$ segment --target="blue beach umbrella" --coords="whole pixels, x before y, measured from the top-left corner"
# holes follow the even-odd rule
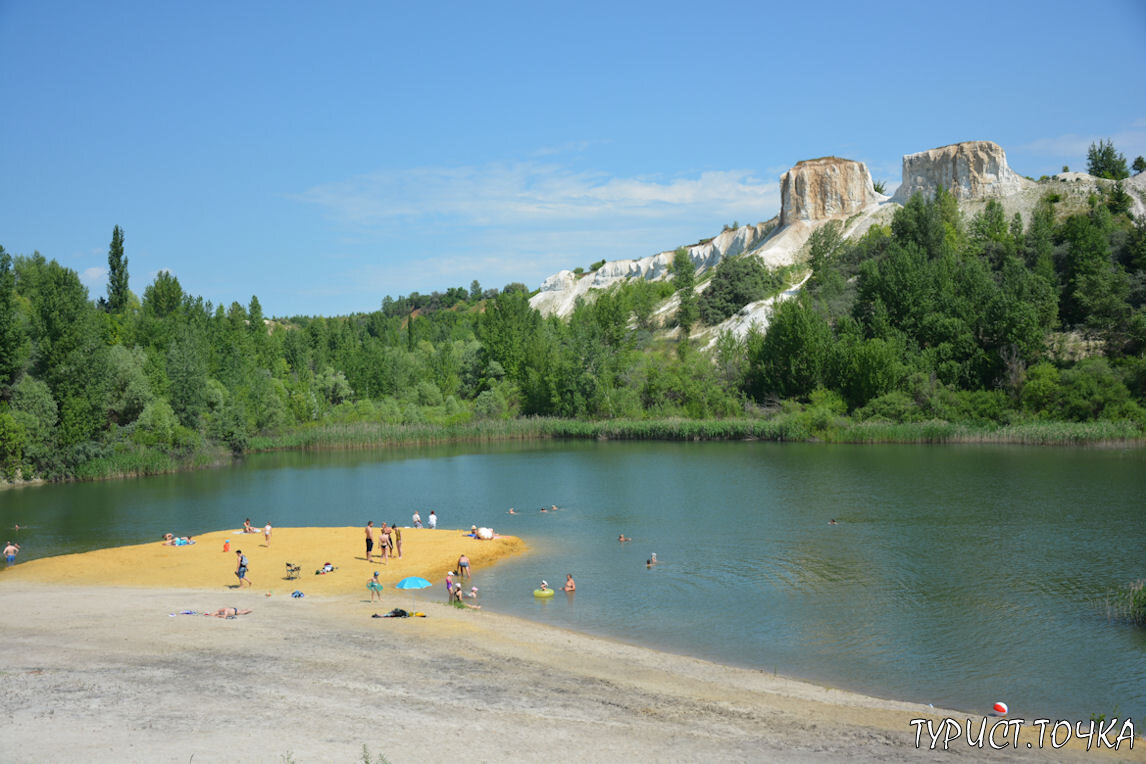
[[[412,576],[403,579],[396,584],[396,589],[411,590],[423,589],[432,586],[431,582],[422,577]]]

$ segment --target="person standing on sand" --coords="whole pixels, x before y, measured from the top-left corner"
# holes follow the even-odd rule
[[[383,522],[379,531],[379,535],[378,542],[380,558],[384,564],[389,557],[389,543],[390,537],[387,523]]]
[[[373,525],[373,520],[367,522],[364,530],[365,534],[366,562],[370,562],[374,545],[374,535],[375,531]]]
[[[10,567],[15,564],[15,559],[20,549],[19,545],[12,542],[8,541],[3,551],[7,566]]]
[[[412,516],[412,524],[414,528],[422,528],[422,522],[421,517],[419,512],[415,510]]]
[[[373,576],[368,583],[368,588],[371,593],[371,602],[375,601],[375,596],[379,600],[381,600],[381,594],[383,587],[379,580],[379,571],[374,571]]]
[[[263,530],[265,539],[265,545],[269,548],[271,538],[272,530],[272,525],[268,522],[265,526]]]
[[[428,527],[431,529],[436,529],[437,521],[437,517],[434,511],[431,510],[428,517]]]
[[[239,580],[238,588],[242,588],[244,582],[249,588],[253,584],[246,578],[248,567],[248,560],[241,550],[236,550],[237,560],[237,566],[235,574]]]
[[[400,528],[394,522],[391,526],[391,539],[395,546],[395,548],[398,558],[402,559],[402,540]]]

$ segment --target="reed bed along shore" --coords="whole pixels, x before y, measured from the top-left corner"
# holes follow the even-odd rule
[[[396,446],[562,439],[695,441],[752,440],[779,442],[819,442],[869,444],[964,444],[983,443],[1031,445],[1142,445],[1144,436],[1134,423],[1117,421],[1071,422],[1042,422],[993,427],[934,421],[907,423],[835,421],[823,428],[799,416],[783,416],[769,419],[690,420],[686,419],[589,421],[565,419],[533,418],[448,425],[398,425],[378,423],[326,424],[296,429],[285,433],[251,438],[250,451],[351,449]]]
[[[1142,446],[1146,441],[1142,431],[1133,421],[1035,422],[1003,426],[964,424],[937,420],[906,423],[871,421],[856,422],[845,417],[813,417],[804,412],[764,418],[706,419],[623,419],[594,421],[537,417],[449,424],[391,424],[378,422],[320,423],[251,437],[245,452],[350,450],[455,444],[547,440],[603,440],[819,442],[841,444],[1000,444],[1057,446]],[[137,477],[225,466],[234,460],[228,450],[213,444],[180,456],[149,448],[127,450],[80,464],[68,479],[84,481]],[[0,480],[0,488],[28,483],[17,475]]]

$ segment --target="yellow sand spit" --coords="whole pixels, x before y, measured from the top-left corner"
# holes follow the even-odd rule
[[[6,571],[5,580],[22,579],[62,584],[201,589],[215,589],[235,585],[236,550],[242,550],[249,560],[248,578],[254,591],[282,593],[298,588],[310,595],[337,595],[364,592],[367,581],[376,569],[387,592],[406,576],[421,576],[438,585],[464,552],[476,576],[494,561],[525,551],[525,544],[515,536],[498,536],[491,540],[473,539],[459,530],[402,528],[403,558],[383,563],[366,561],[363,528],[313,528],[274,528],[269,548],[262,534],[245,534],[235,531],[219,531],[196,536],[194,546],[172,547],[156,542],[32,560]],[[301,567],[298,580],[286,580],[287,562]],[[327,561],[335,565],[335,573],[314,575]],[[225,541],[230,540],[230,552],[223,551]]]

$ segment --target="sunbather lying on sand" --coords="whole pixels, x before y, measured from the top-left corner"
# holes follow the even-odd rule
[[[251,609],[245,609],[241,610],[234,607],[223,607],[212,613],[205,613],[203,614],[221,618],[230,618],[251,613]]]

